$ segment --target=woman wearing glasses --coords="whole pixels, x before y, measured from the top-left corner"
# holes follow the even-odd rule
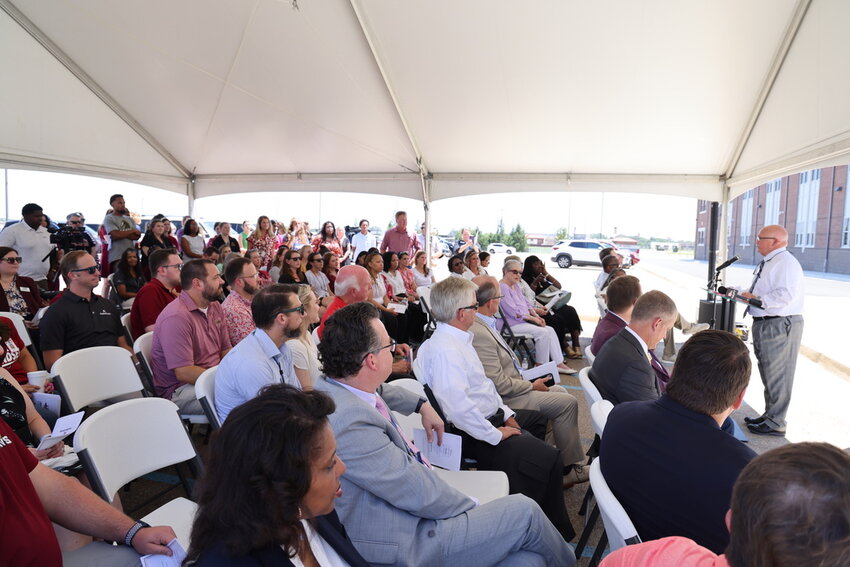
[[[38,287],[31,278],[17,275],[19,270],[22,259],[14,248],[6,247],[0,247],[0,286],[4,292],[0,294],[0,311],[8,311],[19,315],[27,321],[32,320],[39,308],[46,306],[47,302],[42,299]]]
[[[302,254],[299,250],[291,249],[284,254],[284,264],[280,271],[280,275],[278,283],[287,284],[295,284],[308,285],[306,275],[301,271],[302,258]]]

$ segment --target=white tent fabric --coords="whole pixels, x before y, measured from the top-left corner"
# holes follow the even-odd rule
[[[210,3],[206,0],[78,0],[0,0],[0,43],[4,88],[0,90],[0,165],[80,172],[157,185],[198,198],[243,191],[357,191],[433,200],[463,195],[513,191],[644,191],[720,200],[729,195],[725,182],[741,192],[763,179],[850,156],[850,51],[843,46],[850,4],[841,0],[643,0],[510,2],[503,0],[396,2],[381,0],[243,0]]]

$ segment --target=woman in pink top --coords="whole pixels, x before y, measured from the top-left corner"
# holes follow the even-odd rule
[[[261,270],[269,271],[274,258],[274,253],[277,248],[277,242],[272,230],[270,218],[264,215],[258,218],[256,228],[247,238],[248,249],[256,249],[259,254],[261,261]]]

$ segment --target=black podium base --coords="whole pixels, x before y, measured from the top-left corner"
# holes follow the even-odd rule
[[[700,300],[698,323],[710,323],[713,318],[715,323],[712,328],[719,330],[723,330],[734,333],[735,331],[735,302],[727,299],[719,299],[716,301]]]

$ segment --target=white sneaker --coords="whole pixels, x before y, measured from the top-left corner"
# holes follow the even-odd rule
[[[687,328],[683,328],[682,331],[685,335],[689,335],[697,333],[701,331],[709,329],[709,324],[705,323],[691,323]]]

